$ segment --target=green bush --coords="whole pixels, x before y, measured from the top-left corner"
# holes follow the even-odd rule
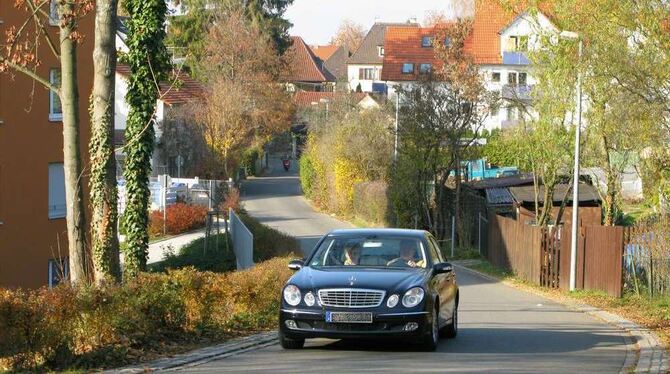
[[[224,273],[198,272],[192,268],[172,271],[166,274],[144,273],[123,285],[102,288],[61,286],[51,289],[45,288],[33,291],[18,291],[0,290],[0,369],[23,371],[29,370],[40,371],[71,369],[90,369],[125,364],[128,350],[160,350],[160,344],[200,338],[218,339],[247,332],[276,328],[281,288],[292,273],[286,265],[289,258],[277,258],[257,265],[248,271]]]
[[[378,182],[367,182],[359,183],[354,186],[353,207],[355,216],[368,222],[375,224],[386,226],[388,225],[388,210],[387,187],[385,182],[376,181]]]

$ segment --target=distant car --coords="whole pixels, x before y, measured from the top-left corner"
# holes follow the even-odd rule
[[[443,257],[436,241],[428,232],[416,230],[384,229],[335,230],[322,238],[310,256],[305,260],[294,260],[289,263],[290,268],[297,271],[282,289],[279,328],[280,343],[284,349],[298,349],[303,347],[305,339],[322,337],[335,339],[362,338],[399,338],[403,341],[413,340],[429,351],[436,349],[440,336],[451,338],[457,336],[459,292],[453,267]]]

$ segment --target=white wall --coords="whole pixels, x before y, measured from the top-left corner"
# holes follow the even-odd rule
[[[347,72],[348,72],[347,77],[348,75],[349,86],[351,90],[355,90],[360,82],[363,93],[364,92],[372,92],[372,87],[373,83],[385,83],[380,80],[363,80],[359,79],[359,70],[362,68],[372,68],[376,70],[377,77],[381,78],[382,64],[370,65],[348,65]]]

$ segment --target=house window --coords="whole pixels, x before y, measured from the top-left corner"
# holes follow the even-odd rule
[[[433,43],[432,41],[432,37],[428,36],[424,36],[423,38],[422,36],[422,47],[427,48],[427,47],[431,47]]]
[[[60,284],[65,280],[69,279],[69,263],[68,258],[63,258],[59,259],[55,259],[49,260],[48,265],[48,286],[51,288],[56,286]]]
[[[509,72],[508,75],[508,85],[515,86],[517,85],[518,81],[518,73],[514,72]]]
[[[509,121],[513,121],[518,120],[518,113],[517,109],[513,106],[508,106],[507,109],[507,120]]]
[[[508,42],[506,50],[510,52],[526,52],[528,49],[528,36],[509,36]]]
[[[59,24],[59,20],[58,9],[56,0],[50,0],[49,17],[49,24],[52,26],[58,26]]]
[[[445,37],[445,41],[444,43],[445,47],[449,47],[451,43],[451,40],[448,36],[446,39]]]
[[[492,79],[491,77],[492,82],[497,83],[499,83],[501,80],[501,73],[499,72],[493,72],[492,75]]]
[[[64,218],[66,214],[65,184],[64,177],[64,169],[62,163],[54,163],[49,164],[48,173],[48,219],[55,219]]]
[[[493,91],[492,93],[495,99],[491,105],[491,116],[496,118],[499,114],[500,110],[500,99],[501,95],[500,91]]]
[[[524,86],[527,84],[527,73],[523,72],[524,73],[519,73],[518,80],[519,85]]]
[[[420,68],[419,73],[422,74],[428,74],[431,72],[432,68],[432,64],[426,63],[422,63],[421,65],[420,63]]]
[[[377,46],[378,50],[378,55],[379,57],[383,57],[385,53],[385,51],[384,46]]]
[[[359,79],[364,80],[375,80],[376,78],[376,72],[374,68],[363,68],[359,69]]]
[[[49,106],[50,104],[49,113],[49,121],[62,121],[62,107],[60,98],[57,93],[49,90]],[[61,84],[61,73],[59,69],[50,69],[50,83],[59,88]]]
[[[402,67],[402,73],[405,74],[412,74],[414,71],[414,64],[410,63],[404,63]]]

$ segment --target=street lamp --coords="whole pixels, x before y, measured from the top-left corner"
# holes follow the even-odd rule
[[[578,121],[575,131],[575,147],[574,164],[573,187],[573,202],[571,242],[570,280],[569,285],[571,291],[576,290],[576,269],[577,247],[578,220],[579,198],[579,184],[580,166],[579,162],[580,154],[580,133],[582,125],[582,77],[581,72],[578,67],[577,83]],[[564,39],[578,40],[578,51],[579,61],[581,65],[583,50],[583,42],[578,33],[567,31],[560,32],[560,37]]]
[[[395,131],[394,152],[394,162],[397,162],[398,154],[399,128],[399,115],[400,97],[400,93],[397,89],[397,86],[396,88],[396,106],[395,127]]]

